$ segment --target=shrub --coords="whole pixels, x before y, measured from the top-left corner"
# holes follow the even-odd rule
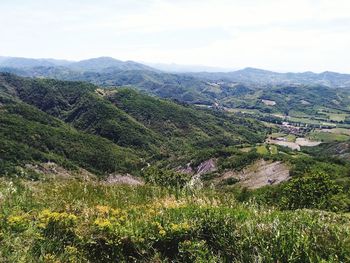
[[[33,250],[34,254],[40,253],[57,254],[64,253],[66,246],[74,246],[78,239],[78,237],[75,232],[75,227],[77,223],[77,216],[69,213],[63,212],[53,212],[49,210],[43,210],[38,216],[38,228],[40,229],[40,233],[37,238]]]
[[[150,167],[145,171],[143,175],[147,183],[153,184],[165,187],[172,187],[181,188],[185,186],[189,181],[190,179],[190,175],[179,173],[169,170],[161,169],[154,167]]]
[[[30,221],[29,215],[25,214],[21,214],[23,215],[12,215],[8,217],[7,222],[11,230],[18,231],[23,231],[27,229],[29,225]]]
[[[322,209],[330,209],[330,201],[332,196],[341,193],[342,189],[332,180],[329,175],[321,172],[316,172],[314,173],[310,173],[300,177],[293,178],[289,183],[287,183],[282,191],[281,206],[286,209],[315,208]]]
[[[219,258],[213,254],[213,253],[209,248],[207,244],[204,240],[198,240],[200,241],[194,240],[185,240],[187,241],[180,242],[179,245],[179,251],[178,260],[181,262],[193,262],[197,263],[208,262],[219,262]]]

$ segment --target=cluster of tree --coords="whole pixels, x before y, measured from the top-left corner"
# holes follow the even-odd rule
[[[146,161],[150,162],[172,158],[172,160],[190,158],[193,153],[201,149],[217,148],[245,143],[261,142],[265,135],[264,126],[253,120],[234,116],[229,116],[224,113],[199,108],[187,105],[181,105],[171,101],[163,100],[148,96],[129,89],[111,89],[100,92],[96,86],[79,82],[73,82],[39,79],[25,79],[9,74],[0,74],[0,100],[2,104],[2,111],[0,126],[0,137],[2,141],[7,141],[18,144],[16,148],[24,147],[29,153],[38,151],[43,155],[57,156],[53,160],[62,159],[98,173],[121,172],[139,170],[140,165]],[[16,160],[35,161],[43,161],[49,158],[26,157],[21,158],[17,157],[7,161],[7,168],[10,161],[14,166],[19,165]],[[0,162],[5,162],[9,149],[3,147],[0,157]]]

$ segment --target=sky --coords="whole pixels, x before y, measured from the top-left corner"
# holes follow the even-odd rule
[[[0,56],[14,56],[40,58],[56,58],[74,60],[103,56],[109,56],[123,60],[130,60],[154,63],[172,63],[188,65],[202,65],[225,68],[234,68],[255,67],[283,72],[290,71],[310,71],[319,72],[327,70],[350,73],[350,0],[161,0],[0,0]]]

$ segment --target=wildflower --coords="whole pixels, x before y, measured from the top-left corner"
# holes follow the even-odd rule
[[[75,215],[64,212],[61,213],[57,212],[51,212],[50,210],[46,209],[39,214],[39,218],[40,224],[39,222],[39,227],[46,227],[47,224],[51,222],[58,224],[64,227],[68,227],[73,225],[76,223],[77,219],[77,217]]]
[[[98,214],[108,215],[107,214],[109,213],[110,209],[110,207],[108,206],[97,205],[96,208]]]
[[[166,235],[166,231],[164,229],[160,229],[162,230],[159,230],[159,234],[162,236],[165,236]]]
[[[97,218],[94,222],[95,226],[96,226],[101,230],[107,230],[112,228],[112,222],[111,224],[110,220],[101,218]]]
[[[15,230],[22,230],[26,229],[29,222],[28,215],[17,215],[15,216],[9,216],[7,221],[10,227]]]
[[[111,209],[111,215],[115,217],[120,221],[125,221],[127,219],[127,215],[126,211],[124,211],[120,209]]]
[[[170,226],[171,230],[175,232],[180,231],[186,231],[190,229],[190,225],[186,222],[178,224],[176,224],[172,223]]]
[[[45,254],[44,258],[44,262],[53,263],[58,263],[59,261],[55,256],[55,255],[48,253],[49,254]]]
[[[78,259],[78,249],[76,247],[72,246],[65,246],[64,250],[68,257],[68,262],[81,262]]]

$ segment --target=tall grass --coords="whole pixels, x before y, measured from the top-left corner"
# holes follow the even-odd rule
[[[261,207],[253,203],[247,204],[237,203],[232,195],[209,190],[196,192],[147,186],[141,187],[111,186],[90,182],[67,181],[55,182],[12,182],[3,180],[0,184],[1,196],[0,217],[0,262],[7,262],[350,262],[350,217],[346,214],[338,214],[312,210],[280,211],[266,207]]]

